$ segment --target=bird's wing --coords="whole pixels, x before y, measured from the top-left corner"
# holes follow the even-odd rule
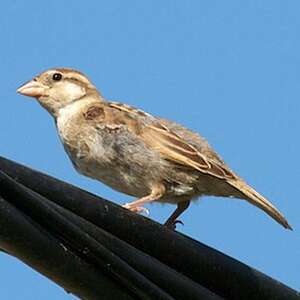
[[[148,126],[143,130],[142,135],[145,143],[149,145],[158,150],[165,159],[193,168],[199,171],[219,178],[226,179],[231,179],[236,177],[227,167],[216,162],[208,158],[197,150],[197,149],[182,138],[172,131],[167,127],[159,123],[157,123],[152,125]]]
[[[140,110],[138,110],[129,106],[117,103],[110,103],[110,106],[118,110],[131,114],[136,114],[138,118],[145,117],[145,118],[149,117],[153,118],[153,121],[146,124],[138,134],[141,139],[143,139],[144,143],[150,147],[155,149],[160,152],[161,156],[167,160],[172,161],[178,164],[198,170],[200,172],[204,173],[223,179],[235,179],[236,175],[232,172],[224,165],[217,161],[211,159],[201,153],[192,145],[172,130],[163,122],[147,114]]]
[[[238,197],[246,200],[263,210],[286,228],[292,229],[284,217],[268,200],[258,193],[232,172],[222,161],[213,159],[213,156],[206,155],[189,142],[184,137],[180,136],[165,122],[139,110],[123,104],[115,103],[108,103],[109,107],[118,112],[115,117],[111,119],[115,125],[121,124],[125,125],[128,130],[140,138],[149,147],[159,151],[160,155],[165,159],[191,169],[197,170],[202,173],[207,174],[226,181],[232,187],[240,194],[233,194]]]

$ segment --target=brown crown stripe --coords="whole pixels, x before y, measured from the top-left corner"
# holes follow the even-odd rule
[[[56,68],[58,69],[53,69],[53,71],[57,71],[63,73],[67,79],[71,79],[79,81],[86,83],[89,83],[89,81],[84,74],[76,70],[75,70],[68,68]]]

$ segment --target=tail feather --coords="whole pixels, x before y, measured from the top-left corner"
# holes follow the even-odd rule
[[[252,204],[260,208],[285,228],[288,229],[292,230],[292,227],[290,226],[285,218],[276,207],[272,205],[269,201],[244,182],[240,180],[228,180],[227,182],[233,187],[243,194],[244,195],[246,200]]]

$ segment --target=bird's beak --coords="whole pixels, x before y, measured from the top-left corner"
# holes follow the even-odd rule
[[[42,84],[34,79],[26,83],[19,88],[18,87],[17,92],[23,95],[33,97],[38,98],[44,95],[45,95],[46,87]]]

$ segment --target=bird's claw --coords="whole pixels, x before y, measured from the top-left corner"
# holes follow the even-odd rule
[[[184,225],[184,223],[180,220],[173,220],[175,221],[166,222],[165,225],[166,227],[172,230],[176,230],[176,224],[179,224]]]
[[[144,207],[141,206],[133,207],[129,204],[131,203],[127,203],[122,206],[122,207],[127,209],[133,212],[144,214],[148,216],[150,214],[148,209]]]

